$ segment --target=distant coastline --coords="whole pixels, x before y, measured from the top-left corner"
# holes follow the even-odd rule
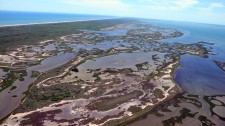
[[[120,18],[115,16],[98,15],[80,14],[71,14],[57,13],[53,13],[35,12],[30,12],[12,11],[0,11],[0,27],[4,27],[21,26],[27,25],[44,24],[60,23],[77,22],[85,21],[100,20],[109,19]]]
[[[81,20],[67,21],[52,22],[47,22],[39,23],[35,23],[21,24],[6,25],[0,25],[0,27],[8,27],[23,26],[34,25],[49,24],[56,24],[65,23],[80,22],[91,21],[102,20],[119,19],[124,17],[116,17],[114,18],[108,18],[94,19]]]

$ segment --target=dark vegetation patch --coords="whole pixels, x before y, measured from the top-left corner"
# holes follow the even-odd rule
[[[78,68],[76,67],[74,67],[70,70],[74,72],[79,72]]]
[[[163,117],[165,115],[156,110],[153,110],[149,113],[152,114],[153,114],[158,117]]]
[[[122,95],[116,97],[112,97],[106,98],[108,97],[98,99],[94,101],[88,105],[88,108],[94,110],[99,110],[103,111],[111,109],[116,107],[125,102],[131,100],[129,99],[137,98],[137,97],[142,95],[143,93],[143,92],[136,90],[137,91],[133,91],[133,92]]]
[[[165,91],[169,89],[171,87],[169,86],[162,86]]]
[[[201,122],[203,126],[216,126],[213,122],[206,117],[201,115],[201,116],[198,117],[199,121]]]
[[[17,88],[16,86],[12,86],[10,89],[10,91],[11,91]]]
[[[138,69],[139,70],[148,70],[149,66],[148,67],[148,62],[144,62],[144,63],[137,64],[135,65]],[[145,69],[145,67],[146,67],[146,68]]]
[[[24,77],[27,76],[27,72],[24,70],[15,70],[7,69],[3,69],[3,70],[8,72],[6,75],[6,76],[3,80],[2,84],[0,85],[1,89],[0,87],[0,92],[9,87],[12,86],[13,83],[17,80],[24,81]],[[15,89],[15,87],[12,87],[11,90]]]
[[[175,123],[182,124],[182,122],[185,118],[190,117],[190,118],[194,118],[197,113],[198,112],[194,113],[191,113],[191,110],[190,110],[186,108],[182,108],[179,112],[180,112],[180,116],[176,116],[163,121],[162,122],[164,126],[173,126],[177,124]]]
[[[41,108],[45,106],[47,106],[53,103],[60,102],[58,101],[72,99],[82,97],[86,91],[86,89],[82,89],[80,86],[68,84],[59,84],[61,85],[56,85],[44,87],[41,87],[37,88],[36,86],[32,87],[30,91],[31,93],[28,94],[24,103],[19,106],[16,110],[15,113],[25,112],[37,109],[37,108]]]
[[[211,115],[215,115],[218,116],[221,120],[225,121],[225,118],[223,117],[222,117],[213,111],[214,107],[216,107],[216,105],[210,101],[213,100],[218,100],[214,97],[216,96],[204,96],[203,99],[209,104],[211,113],[213,114]],[[225,107],[225,103],[221,102],[223,107],[224,105]],[[222,94],[221,96],[223,96]],[[219,97],[218,95],[217,97]]]
[[[163,91],[160,89],[156,88],[153,92],[156,97],[161,99],[165,97]]]
[[[143,109],[141,107],[133,106],[132,106],[127,110],[133,113],[132,114],[136,113],[141,111]]]

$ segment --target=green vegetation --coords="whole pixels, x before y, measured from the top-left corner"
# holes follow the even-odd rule
[[[69,84],[58,84],[60,85],[56,85],[44,87],[39,87],[39,88],[35,86],[31,88],[30,92],[33,92],[28,94],[25,101],[16,111],[17,112],[24,112],[32,110],[49,105],[50,104],[58,102],[62,100],[76,98],[83,96],[83,95],[86,90],[87,89],[83,89],[79,87],[81,86],[77,86]]]
[[[165,97],[163,91],[160,89],[156,88],[153,92],[156,97],[161,99]]]
[[[132,114],[136,113],[141,111],[143,109],[141,107],[133,106],[132,106],[127,110],[133,113]]]
[[[105,20],[88,21],[80,22],[59,23],[57,24],[40,24],[23,26],[9,27],[1,27],[0,30],[0,54],[2,53],[4,54],[7,48],[20,45],[24,45],[35,44],[38,42],[50,39],[54,39],[58,37],[58,36],[62,36],[70,34],[79,33],[80,31],[78,30],[85,30],[83,29],[90,30],[98,30],[107,26],[110,26],[115,25],[121,23],[134,22],[130,19],[107,19]]]
[[[93,75],[93,77],[97,78],[94,80],[96,81],[101,81],[100,74],[102,73],[98,72],[95,72]]]
[[[75,65],[75,67],[77,67],[82,64],[86,62],[86,60],[81,60],[80,62]]]
[[[9,87],[17,80],[24,81],[24,78],[23,77],[27,76],[27,72],[24,70],[9,70],[9,71],[6,75],[6,76],[3,80],[3,82],[0,87],[0,92]],[[17,87],[12,87],[11,90],[15,89]],[[4,69],[7,70],[8,72],[8,69]]]

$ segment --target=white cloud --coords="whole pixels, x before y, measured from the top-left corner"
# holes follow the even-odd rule
[[[224,7],[223,3],[211,3],[210,7],[208,8],[223,8]]]
[[[150,8],[154,10],[179,10],[188,8],[193,6],[199,3],[199,1],[197,0],[139,0],[143,2],[148,2],[148,4],[149,8]]]
[[[129,5],[125,3],[124,3],[120,0],[61,0],[61,2],[65,4],[74,5],[86,7],[89,7],[101,9],[123,9],[129,7]]]
[[[198,9],[205,11],[212,11],[213,9],[220,8],[224,8],[225,7],[223,3],[212,3],[207,7],[201,7]]]

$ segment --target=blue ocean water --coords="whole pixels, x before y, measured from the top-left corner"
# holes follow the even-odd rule
[[[219,61],[225,63],[225,25],[219,25],[207,24],[195,23],[185,22],[171,21],[151,20],[146,22],[154,25],[173,28],[179,30],[184,33],[184,36],[178,38],[159,40],[165,42],[169,42],[190,43],[194,43],[202,41],[213,43],[215,45],[211,45],[213,54],[209,54],[209,58],[203,58],[198,56],[190,55],[182,55],[180,61],[180,68],[176,71],[175,78],[176,82],[181,86],[181,88],[190,93],[200,95],[225,95],[225,71],[218,67],[213,60]]]
[[[71,14],[55,13],[51,13],[33,12],[28,12],[10,11],[0,11],[0,26],[7,25],[13,25],[24,24],[41,23],[55,22],[72,21],[84,20],[99,19],[111,18],[115,18],[116,17],[110,16],[93,15],[75,14]]]
[[[208,24],[198,23],[186,22],[172,21],[154,20],[149,20],[148,23],[159,26],[167,27],[176,29],[184,33],[184,36],[178,38],[168,39],[164,39],[160,41],[165,42],[171,42],[190,43],[194,43],[202,41],[213,43],[215,44],[213,48],[213,52],[219,54],[217,55],[211,55],[209,59],[221,61],[225,61],[225,25],[218,25]]]

